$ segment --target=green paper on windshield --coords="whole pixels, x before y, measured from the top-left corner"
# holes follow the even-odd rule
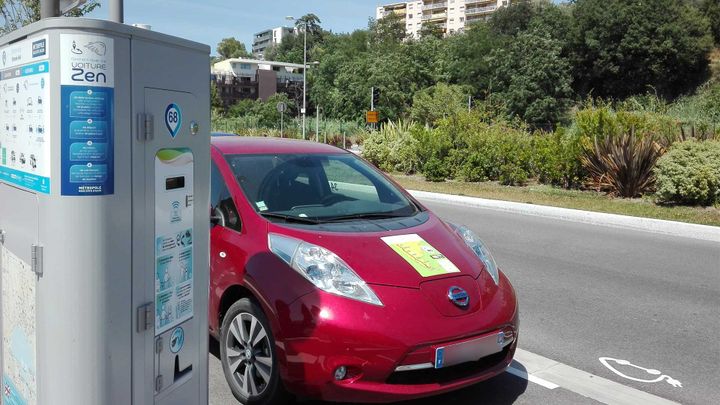
[[[412,234],[408,235],[402,235],[380,238],[412,266],[422,277],[430,277],[434,276],[461,272],[451,261],[417,234]]]

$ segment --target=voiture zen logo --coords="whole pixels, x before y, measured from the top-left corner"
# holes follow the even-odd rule
[[[79,62],[72,62],[71,67],[72,71],[71,80],[77,82],[84,83],[107,84],[107,63]]]

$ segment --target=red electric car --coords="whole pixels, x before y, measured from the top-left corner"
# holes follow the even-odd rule
[[[512,360],[518,339],[518,308],[514,290],[479,237],[464,226],[445,223],[372,165],[343,149],[310,142],[268,138],[214,137],[212,151],[210,328],[219,342],[224,374],[236,398],[246,404],[281,404],[294,396],[344,402],[392,402],[434,395],[472,385],[503,372]]]

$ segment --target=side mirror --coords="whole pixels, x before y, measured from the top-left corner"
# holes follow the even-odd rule
[[[224,215],[220,209],[216,207],[217,208],[215,208],[211,210],[210,221],[213,226],[220,226],[224,227],[226,226],[226,222],[225,217]]]

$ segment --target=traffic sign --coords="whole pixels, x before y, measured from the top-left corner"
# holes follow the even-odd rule
[[[285,112],[287,108],[287,104],[284,102],[278,102],[277,105],[277,111],[281,113],[283,113]]]
[[[378,123],[379,121],[379,112],[377,111],[368,111],[366,115],[366,122],[369,123]]]

